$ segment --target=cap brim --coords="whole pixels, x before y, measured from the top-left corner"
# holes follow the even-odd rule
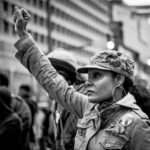
[[[78,74],[79,73],[87,73],[89,69],[94,69],[107,70],[111,70],[109,69],[101,66],[93,65],[86,65],[88,66],[80,67],[77,69]]]

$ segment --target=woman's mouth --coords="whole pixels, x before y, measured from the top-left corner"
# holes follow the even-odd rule
[[[88,90],[87,95],[89,96],[91,96],[96,92]]]

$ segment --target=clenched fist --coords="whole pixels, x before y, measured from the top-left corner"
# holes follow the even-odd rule
[[[20,37],[25,36],[23,35],[27,34],[27,30],[26,29],[27,25],[30,20],[31,17],[30,14],[27,12],[28,11],[23,8],[19,9],[20,8],[15,7],[15,11],[13,21],[14,19],[15,25],[15,30],[19,36]]]

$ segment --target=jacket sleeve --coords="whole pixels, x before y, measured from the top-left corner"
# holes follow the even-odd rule
[[[75,91],[72,87],[68,86],[67,82],[63,79],[61,75],[60,76],[52,66],[48,59],[40,50],[37,45],[32,38],[30,34],[27,34],[18,41],[15,43],[15,47],[16,47],[18,51],[16,54],[16,58],[32,73],[43,88],[47,91],[49,95],[69,111],[73,113],[80,118],[83,116],[85,110],[88,106],[89,105],[88,101],[88,97],[81,94]]]
[[[134,127],[132,131],[131,138],[131,149],[134,150],[149,150],[150,148],[150,128],[149,124],[148,124],[144,121],[140,119],[139,119],[135,126]]]

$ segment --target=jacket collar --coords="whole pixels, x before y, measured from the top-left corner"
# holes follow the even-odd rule
[[[96,105],[95,107],[95,111],[99,113],[101,113],[108,110],[113,108],[117,105],[118,105],[128,108],[136,110],[139,110],[140,109],[138,105],[137,106],[136,101],[134,97],[134,96],[129,93],[125,96],[125,97],[115,103],[110,106],[106,108],[101,111],[99,111],[99,105]]]
[[[125,97],[117,102],[116,101],[116,105],[120,105],[121,106],[133,109],[139,109],[139,108],[136,103],[136,101],[134,97],[134,96],[129,93],[125,96]]]

